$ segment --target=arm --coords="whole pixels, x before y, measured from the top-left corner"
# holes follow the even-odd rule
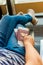
[[[24,65],[42,65],[42,62],[40,56],[36,50],[33,46],[34,42],[33,38],[30,36],[25,36],[24,39],[24,44],[26,52],[25,56],[26,62],[26,64]]]
[[[16,15],[12,16],[6,15],[2,17],[0,24],[0,46],[3,47],[1,46],[6,46],[9,38],[14,29],[18,23],[22,24],[26,24],[24,23],[28,22],[28,16],[29,18],[29,22],[31,19],[31,17],[27,15],[26,16],[24,15]]]
[[[32,22],[32,17],[28,14],[24,15],[17,15],[16,17],[18,24],[20,24],[24,25],[29,22]]]

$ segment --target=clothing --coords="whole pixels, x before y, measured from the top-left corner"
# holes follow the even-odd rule
[[[0,65],[25,65],[25,61],[23,56],[15,52],[2,48],[0,48]]]
[[[23,26],[27,23],[29,22],[32,22],[32,17],[29,15],[27,13],[26,15],[14,15],[14,16],[9,16],[9,15],[6,15],[1,19],[1,21],[0,21],[0,47],[6,48],[9,49],[10,48],[13,52],[15,48],[17,50],[17,49],[20,49],[20,47],[17,48],[17,45],[15,45],[15,44],[17,44],[17,39],[16,38],[14,39],[14,45],[11,45],[12,41],[10,42],[10,44],[8,43],[9,39],[12,39],[10,37],[13,37],[13,33],[15,37],[15,35],[13,31],[14,31],[14,28],[16,28],[16,27],[18,24],[22,24]],[[8,46],[11,45],[9,48]],[[21,52],[20,53],[22,53],[23,56],[23,53]],[[23,50],[25,49],[23,48]],[[20,51],[18,50],[18,51]],[[9,45],[8,44],[9,44]],[[13,47],[14,46],[14,47]],[[16,52],[16,51],[15,51]]]
[[[18,44],[18,41],[15,34],[15,32],[14,30],[10,38],[6,47],[4,48],[11,50],[12,50],[24,56],[25,54],[25,50],[24,46],[19,45],[22,43]],[[22,25],[20,24],[18,24],[15,29],[18,29],[18,27],[26,28]]]

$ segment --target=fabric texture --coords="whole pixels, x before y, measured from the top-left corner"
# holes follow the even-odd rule
[[[25,63],[25,61],[23,56],[15,52],[10,51],[0,47],[0,65],[24,65]]]
[[[14,28],[16,28],[18,26],[16,25],[20,26],[17,24],[20,24],[24,26],[25,24],[32,21],[32,17],[30,15],[26,14],[27,15],[13,15],[15,16],[6,15],[3,17],[2,18],[0,22],[0,47],[2,47],[16,52],[21,53],[22,53],[22,55],[24,55],[24,51],[22,50],[24,50],[24,47],[21,47],[21,46],[16,43],[18,43],[14,32]],[[23,53],[21,52],[23,51]],[[19,52],[19,50],[20,50],[20,51]]]
[[[0,65],[24,65],[25,64],[24,59],[25,51],[24,47],[22,47],[19,45],[14,32],[14,28],[18,28],[19,26],[24,27],[25,24],[29,22],[32,22],[32,17],[30,15],[26,14],[27,15],[16,15],[12,16],[6,15],[3,17],[2,18],[0,21]],[[1,47],[2,47],[2,48],[1,49]],[[4,50],[4,48],[5,48],[5,49]],[[10,50],[11,50],[11,51],[10,52]],[[14,51],[14,52],[13,53],[13,51]]]
[[[30,15],[26,14],[27,15],[16,15],[12,16],[8,15],[3,16],[0,22],[0,46],[6,46],[9,39],[14,29],[15,27],[16,29],[17,24],[20,24],[25,25],[27,23],[32,21],[32,17]]]
[[[6,47],[5,48],[16,52],[24,56],[25,56],[25,49],[23,45],[21,44],[23,43],[18,42],[17,38],[16,37],[15,32],[14,30],[10,38]],[[23,26],[24,25],[18,24],[15,29],[16,30],[20,27],[27,29]]]

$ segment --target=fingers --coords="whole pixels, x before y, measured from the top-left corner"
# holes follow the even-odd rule
[[[33,45],[34,45],[34,40],[32,36],[30,35],[26,36],[24,36],[24,40],[23,40],[25,45],[25,43],[29,43]]]
[[[23,15],[23,12],[20,12],[16,15]]]

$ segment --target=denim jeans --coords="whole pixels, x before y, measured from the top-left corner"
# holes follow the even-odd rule
[[[12,15],[14,16],[7,15],[3,16],[1,20],[0,21],[0,47],[2,47],[6,48],[8,44],[8,42],[14,30],[14,27],[15,29],[17,25],[20,24],[24,26],[26,23],[31,22],[32,22],[32,17],[30,15],[26,14],[24,15]],[[13,50],[12,48],[11,50]],[[15,46],[16,48],[16,45]]]

